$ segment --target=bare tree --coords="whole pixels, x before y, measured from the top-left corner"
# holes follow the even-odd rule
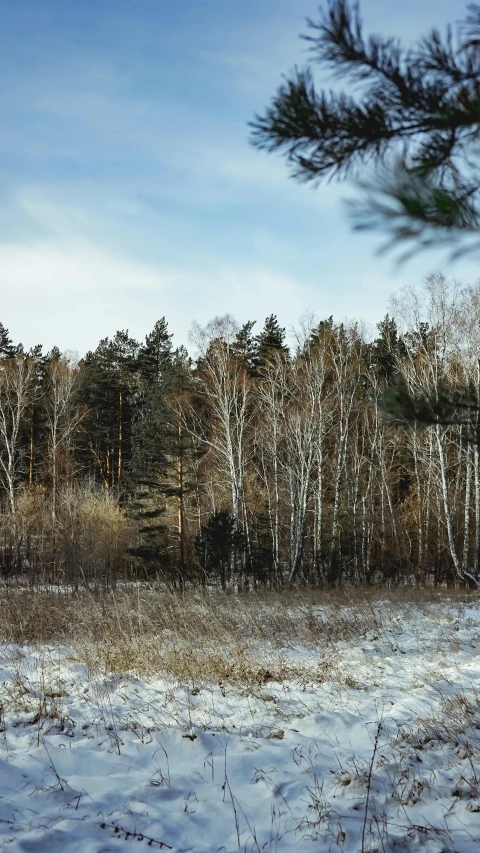
[[[465,565],[468,554],[470,482],[470,456],[463,441],[463,428],[461,424],[445,425],[440,414],[436,423],[435,412],[441,408],[440,389],[447,388],[454,392],[460,378],[465,383],[465,342],[460,333],[459,315],[461,300],[461,291],[457,282],[449,282],[442,274],[428,277],[422,296],[411,290],[403,301],[397,301],[398,313],[414,332],[410,337],[410,344],[398,367],[412,399],[430,400],[432,425],[425,430],[430,442],[429,452],[431,462],[435,452],[435,466],[433,470],[439,490],[449,551],[456,575],[480,587],[480,581]],[[464,485],[463,549],[460,555],[459,542],[459,531],[456,526],[458,517],[460,488],[461,481]],[[418,466],[418,452],[414,462]]]
[[[250,382],[244,361],[235,349],[234,342],[238,328],[230,315],[215,319],[204,328],[194,325],[191,336],[199,351],[197,368],[208,415],[208,425],[196,419],[198,426],[197,435],[209,449],[214,458],[216,470],[224,482],[228,484],[230,490],[232,513],[237,525],[243,526],[249,549],[249,529],[245,490],[245,482],[249,449],[248,427],[251,421],[250,396]]]
[[[84,413],[76,403],[76,395],[79,385],[80,372],[78,367],[73,366],[63,361],[54,361],[49,364],[46,373],[46,399],[45,404],[48,441],[48,450],[51,467],[51,478],[52,482],[51,503],[52,518],[54,525],[56,520],[59,476],[59,457],[61,452],[66,450],[70,442],[83,418]]]
[[[21,433],[28,408],[32,403],[36,392],[35,387],[35,365],[34,361],[18,354],[15,358],[6,360],[0,363],[0,479],[7,496],[11,516],[15,517],[16,503],[15,498],[21,463],[20,445]]]

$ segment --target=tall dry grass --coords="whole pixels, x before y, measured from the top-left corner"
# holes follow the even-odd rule
[[[59,490],[54,512],[51,494],[42,486],[29,487],[18,493],[15,516],[0,512],[0,571],[6,581],[24,577],[33,586],[68,584],[74,587],[102,587],[111,586],[128,573],[130,559],[127,552],[134,538],[134,529],[124,510],[113,496],[87,484],[66,484]]]
[[[471,594],[405,588],[387,593],[383,590],[327,592],[313,589],[235,596],[217,592],[202,594],[196,592],[174,595],[167,588],[126,585],[118,589],[92,593],[42,592],[19,588],[4,589],[0,594],[1,621],[0,635],[4,642],[59,643],[73,646],[77,655],[93,667],[108,672],[132,672],[140,676],[166,672],[192,682],[201,679],[263,683],[295,675],[285,650],[301,646],[318,653],[319,666],[327,670],[334,657],[334,643],[340,641],[361,642],[364,637],[378,635],[387,630],[392,616],[411,606],[427,607],[453,597],[458,603],[473,599]]]

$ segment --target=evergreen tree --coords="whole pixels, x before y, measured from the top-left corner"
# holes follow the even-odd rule
[[[220,509],[211,514],[207,522],[201,529],[195,540],[195,548],[199,562],[206,578],[219,579],[223,590],[225,590],[230,579],[230,570],[237,557],[241,556],[245,546],[243,534],[238,530],[235,519],[226,509]]]
[[[57,346],[55,346],[47,353],[46,357],[46,362],[51,363],[58,362],[62,361],[63,355]]]
[[[191,442],[189,434],[182,428],[182,414],[179,409],[182,397],[190,393],[190,361],[183,347],[172,353],[171,338],[163,318],[154,327],[139,355],[139,382],[133,426],[133,446],[132,461],[129,472],[129,486],[132,512],[139,523],[142,545],[135,552],[150,570],[167,569],[171,563],[178,571],[178,580],[182,586],[185,580],[186,565],[184,543],[184,501],[191,488],[188,478],[188,459]],[[172,532],[172,518],[167,516],[168,506],[176,501],[177,538]]]
[[[276,315],[271,314],[266,318],[262,332],[254,338],[256,347],[255,358],[255,368],[260,369],[266,365],[271,358],[277,355],[283,358],[288,358],[289,354],[288,346],[285,343],[285,329],[279,325]]]
[[[10,359],[15,357],[17,350],[18,349],[14,346],[9,334],[8,330],[0,322],[0,359]]]
[[[275,570],[273,557],[272,542],[271,519],[269,514],[268,505],[255,513],[254,526],[252,532],[252,536],[253,542],[249,556],[251,564],[251,572],[255,586],[268,584],[271,587],[276,585],[279,580],[275,575]]]
[[[408,352],[411,358],[416,359],[423,353],[430,352],[436,344],[435,335],[428,322],[420,321],[417,326],[405,334],[403,340],[406,352]]]
[[[148,384],[157,383],[161,381],[165,371],[170,368],[172,359],[172,347],[171,340],[173,336],[168,333],[168,325],[164,317],[155,323],[153,330],[145,337],[145,344],[141,346],[138,355],[138,367],[143,381]]]
[[[94,470],[99,473],[105,486],[109,489],[115,486],[119,489],[123,484],[124,472],[129,464],[131,456],[131,435],[133,400],[137,384],[137,367],[138,343],[128,335],[128,331],[119,331],[111,341],[107,337],[101,341],[95,351],[87,353],[83,363],[82,401],[88,410],[88,415],[84,423],[84,454],[95,460]]]
[[[44,355],[42,345],[34,345],[25,356],[35,364],[35,374],[34,378],[35,390],[29,409],[29,415],[25,425],[25,444],[28,448],[28,482],[30,486],[42,479],[44,471],[42,464],[45,458],[45,420],[44,403],[46,370],[50,360],[50,354]]]
[[[236,335],[234,343],[234,350],[243,358],[248,371],[250,375],[254,375],[256,366],[257,354],[257,349],[256,340],[252,333],[253,328],[257,321],[248,321],[242,325]]]
[[[320,321],[317,326],[312,329],[310,333],[307,349],[314,348],[324,345],[327,339],[333,335],[334,324],[332,314],[327,320]]]
[[[172,354],[171,334],[169,334],[166,320],[164,318],[156,322],[152,332],[146,336],[145,343],[139,350],[138,359],[138,385],[135,398],[134,433],[134,452],[130,474],[131,482],[143,481],[153,478],[152,483],[156,481],[158,469],[164,465],[170,448],[171,416],[167,401],[168,395],[184,377],[180,379],[176,354]]]
[[[399,339],[396,321],[387,314],[383,320],[377,324],[379,335],[373,343],[372,350],[372,360],[376,365],[379,376],[387,381],[391,379],[393,375],[395,367],[395,361],[402,343]]]
[[[30,348],[26,353],[24,351],[23,353],[27,359],[32,360],[38,362],[44,361],[49,357],[43,355],[43,347],[40,343]],[[54,351],[59,351],[55,346]]]

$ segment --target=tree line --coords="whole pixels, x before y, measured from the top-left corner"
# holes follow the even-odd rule
[[[440,275],[431,275],[421,291],[405,290],[392,302],[392,312],[378,324],[376,337],[367,336],[359,323],[336,323],[333,318],[303,323],[290,348],[275,315],[270,315],[257,335],[253,320],[239,326],[229,315],[192,329],[195,361],[183,346],[174,350],[166,319],[160,319],[142,344],[120,330],[75,364],[56,348],[44,355],[40,346],[28,351],[13,344],[6,329],[0,325],[0,569],[5,583],[22,578],[32,583],[96,587],[132,577],[162,578],[172,586],[217,585],[225,589],[277,588],[288,584],[459,583],[477,585],[480,573],[480,284],[464,288]]]

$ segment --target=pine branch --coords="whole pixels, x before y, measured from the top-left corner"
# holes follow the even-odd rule
[[[270,152],[278,151],[285,155],[294,179],[317,184],[329,177],[343,178],[371,164],[375,166],[376,180],[372,187],[364,178],[361,187],[366,193],[368,215],[363,216],[362,228],[386,224],[394,241],[415,241],[420,248],[430,245],[442,231],[453,237],[474,232],[478,227],[476,196],[480,189],[480,171],[477,165],[480,127],[480,6],[472,5],[463,27],[459,27],[456,36],[450,27],[443,36],[435,29],[419,40],[415,49],[405,50],[397,39],[363,35],[358,5],[350,7],[347,0],[331,0],[319,22],[307,21],[312,34],[304,36],[311,46],[311,60],[331,70],[336,77],[362,85],[358,95],[316,89],[311,66],[295,70],[279,88],[269,107],[250,124],[252,145]],[[391,166],[395,158],[401,161],[401,168]]]

